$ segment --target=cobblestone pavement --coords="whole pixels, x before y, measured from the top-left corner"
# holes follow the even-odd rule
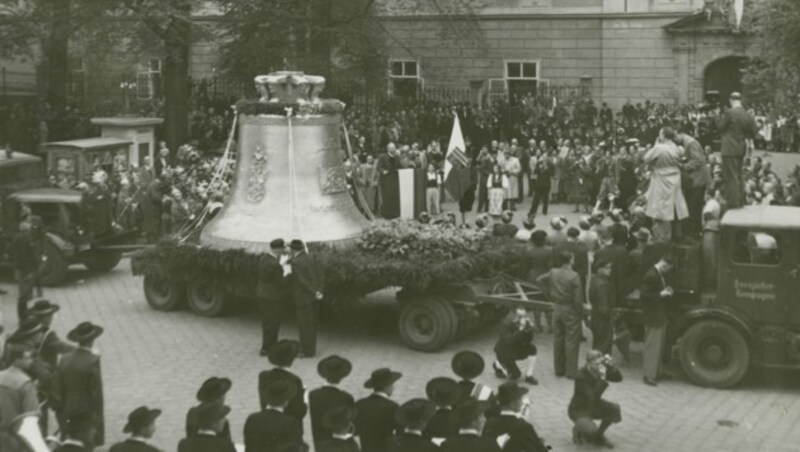
[[[185,411],[194,403],[194,392],[208,375],[229,376],[234,383],[227,402],[233,409],[230,419],[237,442],[242,440],[241,430],[246,416],[257,409],[257,374],[269,365],[258,355],[260,326],[256,313],[245,309],[229,317],[217,319],[200,318],[186,311],[164,313],[151,310],[144,300],[141,278],[132,277],[127,260],[109,274],[90,275],[79,267],[72,268],[68,285],[45,292],[62,307],[54,326],[63,335],[79,321],[90,319],[107,327],[99,341],[105,385],[107,438],[119,441],[127,413],[142,404],[164,409],[154,441],[167,451],[174,450],[183,433]],[[797,451],[800,443],[800,377],[799,373],[766,374],[749,380],[739,388],[727,391],[698,388],[679,378],[652,388],[641,383],[640,354],[636,353],[632,364],[623,368],[625,382],[611,385],[605,397],[622,404],[623,422],[610,428],[609,437],[621,451]],[[358,397],[367,394],[361,385],[375,367],[390,366],[404,373],[395,394],[399,400],[424,395],[424,384],[432,377],[450,374],[449,364],[452,354],[461,349],[475,349],[490,359],[496,332],[487,329],[436,354],[417,353],[404,347],[396,330],[397,310],[389,291],[371,296],[353,312],[324,318],[319,347],[320,356],[337,352],[354,361],[354,371],[343,385]],[[553,377],[551,334],[537,336],[540,353],[537,372],[541,385],[531,388],[532,410],[530,418],[541,435],[557,450],[592,450],[589,446],[577,447],[571,444],[571,426],[565,410],[572,391],[572,381]],[[15,290],[6,271],[0,277],[0,287],[10,293],[1,297],[7,332],[16,328],[14,304]],[[299,360],[294,369],[311,388],[322,383],[315,370],[317,360]],[[287,337],[297,337],[293,322],[289,322],[282,334]],[[482,381],[493,386],[501,382],[488,372]],[[555,212],[565,212],[569,208],[559,205]],[[546,224],[546,217],[536,223]]]

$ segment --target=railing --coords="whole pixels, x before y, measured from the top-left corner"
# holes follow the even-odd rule
[[[11,95],[31,95],[37,93],[37,79],[35,73],[11,71],[4,67],[0,69],[0,95],[6,96]]]

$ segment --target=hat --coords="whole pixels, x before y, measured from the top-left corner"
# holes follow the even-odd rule
[[[568,218],[565,216],[558,216],[559,219],[563,225],[567,225],[569,222]]]
[[[270,242],[270,248],[273,249],[281,249],[285,248],[285,241],[282,239],[275,239]]]
[[[739,92],[735,92],[735,91],[731,93],[729,98],[732,100],[739,100],[741,99],[741,95]]]
[[[338,382],[349,375],[352,370],[352,365],[350,361],[337,355],[331,355],[319,361],[317,368],[318,373],[327,381]]]
[[[613,209],[610,214],[610,218],[615,222],[621,222],[623,218],[622,217],[622,213],[621,209]]]
[[[431,219],[430,214],[427,212],[421,212],[418,216],[418,221],[421,223],[426,224],[424,223],[429,223]]]
[[[591,226],[591,217],[587,215],[583,215],[579,220],[579,226],[581,229],[588,230]]]
[[[387,387],[398,380],[402,377],[402,373],[398,372],[395,372],[388,368],[381,368],[373,371],[370,378],[364,383],[364,387],[367,388],[377,390],[383,389]]]
[[[201,402],[206,402],[220,398],[230,390],[232,383],[230,379],[226,378],[211,377],[205,381],[203,383],[196,395],[197,400]]]
[[[461,389],[455,380],[447,377],[436,377],[428,382],[426,386],[426,394],[429,400],[439,406],[451,406],[461,399]]]
[[[501,220],[505,223],[510,223],[513,217],[513,212],[507,210],[502,212],[501,216]]]
[[[639,229],[633,233],[634,238],[639,241],[648,241],[651,235],[650,231],[645,228],[641,228]]]
[[[625,144],[631,145],[634,144],[638,144],[639,142],[640,141],[636,138],[630,138],[625,141]]]
[[[218,402],[216,403],[207,403],[199,405],[195,410],[197,417],[198,426],[201,428],[206,428],[211,426],[216,422],[226,417],[231,410],[230,407]]]
[[[461,378],[469,380],[473,379],[481,375],[484,371],[485,363],[481,355],[473,351],[462,351],[453,356],[451,367],[454,373]]]
[[[598,224],[602,222],[605,217],[604,216],[601,212],[597,212],[591,215],[591,221]]]
[[[408,401],[399,407],[395,414],[395,419],[398,424],[405,427],[412,427],[426,424],[434,414],[436,410],[436,406],[429,400],[420,398],[416,398]]]
[[[305,250],[305,246],[302,240],[297,239],[293,239],[290,243],[290,249],[296,251],[301,251]]]
[[[104,331],[103,327],[91,323],[91,322],[86,321],[82,322],[67,334],[67,339],[71,341],[80,343],[95,339],[101,335]]]
[[[44,316],[52,314],[60,310],[60,306],[52,303],[46,299],[37,299],[33,301],[33,306],[28,309],[29,313],[34,316]]]
[[[128,420],[123,429],[123,433],[136,433],[154,421],[162,412],[160,409],[150,409],[145,406],[140,406],[132,411],[128,416]]]
[[[560,230],[562,229],[564,225],[559,218],[555,217],[553,218],[552,218],[550,222],[550,226],[555,230]]]
[[[522,223],[524,228],[527,230],[533,230],[535,227],[535,223],[530,219],[524,219]]]
[[[523,396],[529,392],[527,388],[519,386],[517,382],[510,381],[503,384],[498,388],[497,393],[496,399],[498,403],[503,404],[509,403]]]
[[[264,395],[264,400],[268,405],[277,406],[281,406],[287,403],[290,399],[296,395],[298,389],[295,384],[285,379],[278,379],[268,383]]]
[[[299,341],[283,339],[279,341],[269,349],[268,356],[269,362],[276,366],[287,367],[292,364],[299,354],[300,346]]]
[[[455,406],[452,415],[452,420],[460,427],[467,426],[480,416],[484,414],[490,407],[489,402],[479,401],[472,398],[467,398]]]
[[[355,406],[351,405],[341,405],[325,412],[322,418],[322,423],[325,428],[331,431],[335,432],[343,430],[349,427],[355,419],[357,415],[357,410]]]

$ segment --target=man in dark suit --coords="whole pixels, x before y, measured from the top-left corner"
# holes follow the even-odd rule
[[[317,329],[319,303],[322,299],[324,282],[322,272],[314,258],[306,252],[305,244],[299,240],[292,240],[290,247],[293,254],[291,260],[292,274],[291,279],[292,295],[297,312],[297,320],[301,346],[302,357],[313,357],[316,353]]]
[[[595,253],[594,260],[597,262],[611,262],[611,272],[609,276],[609,281],[613,287],[615,298],[610,301],[610,308],[613,309],[618,305],[621,298],[627,295],[627,281],[626,276],[628,257],[627,243],[628,239],[627,232],[621,228],[613,227],[600,231],[604,234],[601,241],[601,248]]]
[[[331,409],[326,412],[321,421],[325,429],[331,433],[330,437],[323,439],[315,448],[316,452],[358,452],[361,450],[353,434],[355,428],[354,423],[357,413],[356,408],[352,405],[342,405]]]
[[[542,230],[536,230],[531,234],[530,241],[533,245],[529,252],[529,271],[527,277],[528,281],[534,283],[538,277],[550,271],[553,266],[554,255],[552,247],[547,245],[547,233]],[[535,325],[537,332],[543,332],[542,318],[544,315],[550,334],[553,330],[552,315],[550,311],[543,313],[537,310],[534,315]]]
[[[309,411],[311,422],[312,435],[314,443],[317,448],[321,441],[331,437],[332,433],[323,423],[324,416],[328,411],[341,406],[353,406],[355,402],[353,396],[339,388],[340,382],[352,372],[352,365],[349,360],[336,355],[332,355],[323,359],[318,363],[317,370],[319,374],[328,384],[309,392]]]
[[[222,429],[228,424],[227,417],[230,411],[230,407],[218,402],[205,404],[200,406],[197,411],[198,427],[198,432],[181,440],[178,446],[178,452],[235,452],[236,448],[228,439],[221,436]],[[256,450],[270,450],[268,449],[253,449]]]
[[[159,153],[155,160],[154,168],[156,177],[162,176],[163,172],[167,169],[171,168],[172,164],[172,160],[169,149],[164,146],[159,149]]]
[[[560,242],[552,248],[555,256],[559,255],[561,252],[566,251],[572,254],[574,258],[574,262],[572,266],[573,270],[578,273],[581,279],[581,283],[585,286],[588,277],[589,267],[588,249],[585,243],[579,240],[580,236],[580,229],[571,226],[567,231],[567,237],[566,241]]]
[[[742,206],[744,202],[743,169],[743,160],[748,148],[748,140],[754,139],[757,131],[755,120],[742,106],[741,95],[737,92],[730,94],[730,102],[731,108],[725,111],[721,116],[718,123],[718,129],[721,135],[721,145],[723,193],[728,208],[737,208]]]
[[[614,365],[610,357],[597,350],[587,352],[586,359],[586,365],[579,372],[574,385],[574,393],[568,407],[569,418],[574,422],[573,431],[573,441],[577,444],[581,444],[585,440],[610,448],[614,446],[605,437],[606,430],[613,424],[621,421],[621,411],[619,405],[602,399],[602,395],[608,386],[608,382],[622,382],[622,375]],[[595,418],[601,421],[599,428],[594,422]]]
[[[371,377],[364,383],[364,387],[373,390],[372,394],[357,401],[356,406],[358,413],[355,419],[356,434],[360,437],[363,452],[382,452],[388,439],[394,434],[396,426],[395,415],[399,405],[391,399],[396,381],[402,377],[401,373],[392,371],[388,368],[382,368],[372,372]]]
[[[481,436],[484,427],[486,423],[486,412],[490,408],[490,404],[486,402],[482,402],[472,399],[467,399],[456,405],[455,409],[454,416],[459,427],[459,431],[457,435],[446,440],[442,445],[440,450],[444,452],[500,452],[500,449],[495,441],[489,438]]]
[[[8,252],[10,256],[18,289],[17,310],[18,321],[22,321],[27,315],[28,303],[34,297],[34,291],[38,290],[38,296],[41,296],[41,289],[38,282],[44,266],[41,252],[44,240],[34,230],[34,223],[31,219],[30,208],[24,207],[28,213],[18,225],[18,231],[9,245]]]
[[[298,442],[302,440],[302,425],[300,420],[286,413],[287,408],[290,400],[297,395],[296,387],[287,380],[277,380],[269,383],[263,392],[264,408],[260,411],[252,414],[247,418],[244,429],[245,452],[275,452],[280,445]]]
[[[495,223],[493,227],[492,235],[496,237],[501,237],[514,238],[518,231],[518,226],[511,224],[513,217],[513,212],[506,210],[501,215],[501,223]]]
[[[711,181],[711,174],[707,162],[707,158],[701,144],[694,138],[687,133],[691,127],[687,125],[677,137],[677,144],[683,145],[685,152],[685,161],[681,167],[687,183],[682,185],[683,192],[686,199],[689,216],[686,221],[687,227],[686,232],[695,236],[702,232],[701,223],[701,217],[704,204],[706,188]]]
[[[271,347],[278,341],[280,327],[282,319],[288,307],[289,295],[281,260],[284,256],[285,248],[285,243],[283,239],[274,239],[270,244],[270,251],[260,256],[258,263],[258,281],[256,287],[259,308],[262,319],[262,343],[260,352],[261,356],[267,356]]]
[[[667,325],[666,312],[666,302],[673,296],[673,290],[669,282],[669,274],[672,268],[672,256],[664,254],[657,263],[646,272],[642,280],[640,291],[640,298],[642,306],[643,323],[646,328],[643,351],[643,380],[647,385],[656,386],[659,375],[659,368],[662,358]]]
[[[455,354],[451,362],[451,367],[455,375],[462,379],[458,383],[460,390],[460,401],[470,398],[483,401],[488,401],[492,395],[492,389],[485,385],[474,381],[481,376],[485,368],[485,361],[479,354],[473,351],[462,351]]]
[[[545,452],[549,450],[537,433],[534,427],[526,420],[529,402],[525,397],[528,392],[527,388],[520,387],[516,382],[507,382],[500,386],[497,393],[497,400],[500,410],[499,416],[493,417],[488,420],[483,432],[483,436],[491,439],[501,446],[503,452]]]
[[[263,409],[267,402],[267,392],[269,385],[276,381],[280,380],[289,382],[294,388],[285,411],[286,414],[294,417],[301,423],[307,412],[307,408],[303,399],[305,389],[302,380],[296,375],[289,370],[297,356],[299,351],[299,345],[297,341],[287,340],[281,340],[271,348],[268,358],[271,364],[275,366],[272,370],[262,371],[259,375],[258,385],[260,405]]]
[[[226,378],[211,377],[204,381],[197,393],[196,398],[200,404],[189,409],[186,418],[186,437],[194,436],[199,430],[198,412],[203,405],[214,403],[224,405],[227,392],[231,389],[232,383],[230,379]],[[217,436],[226,439],[232,443],[229,423],[226,421]]]
[[[436,444],[440,444],[450,437],[457,435],[458,431],[458,427],[453,418],[453,407],[461,398],[461,390],[457,382],[451,378],[443,377],[436,377],[428,382],[426,386],[426,394],[429,400],[436,405],[436,410],[423,431],[424,436],[430,439]]]
[[[439,447],[423,435],[423,431],[436,410],[434,404],[425,399],[416,398],[409,401],[400,406],[396,414],[396,418],[398,425],[402,427],[403,431],[397,433],[390,438],[383,450],[386,452],[404,452],[408,451],[421,452],[434,452],[439,450]]]
[[[542,213],[547,216],[551,187],[551,180],[555,173],[555,168],[551,158],[545,154],[539,158],[533,171],[535,183],[534,186],[534,194],[528,216],[531,217],[536,215],[540,202],[542,205]]]
[[[95,447],[104,443],[104,413],[103,388],[100,361],[100,357],[93,350],[95,340],[104,332],[103,328],[90,322],[83,322],[68,333],[67,339],[78,344],[78,348],[73,351],[63,355],[59,363],[53,385],[54,407],[62,420],[70,419],[76,416],[87,416],[83,431],[77,433],[78,438],[91,450]]]
[[[593,349],[598,350],[606,354],[611,354],[612,350],[613,330],[612,316],[613,310],[613,303],[616,297],[616,293],[613,285],[610,280],[610,276],[612,268],[612,262],[606,259],[598,259],[594,265],[595,271],[591,279],[589,289],[589,301],[591,305],[591,326],[593,343],[592,344]]]
[[[128,421],[123,429],[123,433],[130,434],[129,438],[110,447],[109,452],[159,452],[161,450],[148,443],[156,431],[155,421],[162,412],[158,409],[150,409],[145,406],[141,406],[132,411],[128,417]]]

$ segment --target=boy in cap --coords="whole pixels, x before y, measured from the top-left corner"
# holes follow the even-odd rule
[[[134,410],[129,414],[127,422],[123,429],[123,433],[130,434],[129,438],[110,447],[109,452],[160,452],[160,450],[148,443],[156,431],[155,421],[162,412],[158,409],[151,409],[145,406],[140,406]]]
[[[274,368],[260,373],[258,382],[260,406],[264,407],[267,401],[267,390],[270,384],[281,379],[288,382],[295,388],[285,410],[286,414],[293,416],[301,423],[307,412],[307,407],[304,401],[304,386],[302,380],[288,369],[293,365],[293,364],[298,355],[300,346],[297,341],[289,340],[281,340],[270,349],[268,357],[270,363],[274,365]]]
[[[197,416],[197,412],[203,405],[211,403],[218,403],[224,405],[227,392],[231,389],[232,383],[230,379],[226,378],[211,377],[202,383],[202,385],[196,394],[196,398],[200,404],[189,409],[186,418],[186,436],[189,437],[197,434],[199,427]],[[230,426],[226,421],[219,433],[219,436],[226,439],[231,442]]]
[[[314,449],[318,452],[358,452],[361,450],[354,437],[355,428],[354,423],[357,413],[357,411],[353,405],[343,405],[331,409],[326,412],[321,421],[325,429],[331,433],[330,437],[326,438],[319,443]]]
[[[514,317],[502,327],[500,336],[494,348],[496,358],[493,367],[498,378],[508,378],[516,380],[523,375],[516,361],[525,361],[526,370],[524,379],[528,384],[538,385],[538,381],[533,374],[538,350],[533,342],[534,334],[534,325],[524,308],[518,308]]]
[[[334,408],[342,406],[353,406],[355,402],[352,395],[340,389],[339,383],[352,372],[352,365],[349,360],[336,355],[332,355],[321,360],[317,367],[318,373],[328,384],[310,391],[308,400],[313,442],[318,446],[321,441],[331,437],[332,432],[325,427],[323,420],[326,413]]]
[[[323,298],[323,275],[315,260],[306,250],[305,244],[300,240],[292,240],[290,246],[292,253],[291,263],[293,276],[291,279],[292,295],[297,313],[297,320],[302,352],[302,357],[313,357],[316,353],[318,310],[318,304]]]
[[[274,239],[270,244],[270,250],[259,258],[258,265],[258,279],[255,291],[259,301],[259,308],[262,320],[262,335],[261,356],[267,356],[270,349],[278,340],[281,322],[289,302],[289,293],[285,278],[284,269],[282,263],[285,251],[285,243],[283,239]]]
[[[248,416],[244,428],[244,435],[245,451],[250,452],[275,452],[279,445],[302,441],[302,422],[296,418],[286,413],[288,403],[296,394],[296,387],[289,382],[284,380],[270,382],[265,391],[265,404],[263,409]]]
[[[230,407],[218,402],[205,404],[200,406],[197,411],[198,426],[199,428],[197,434],[185,438],[180,441],[178,447],[178,452],[235,452],[236,448],[229,440],[220,436],[220,433],[227,423],[227,416],[230,412]]]
[[[515,382],[507,382],[499,387],[496,399],[500,409],[500,416],[493,417],[488,420],[484,429],[483,436],[493,439],[504,451],[537,452],[546,452],[549,448],[538,435],[533,425],[526,420],[528,415],[529,401],[526,396],[528,392],[527,388],[521,387]]]
[[[423,435],[423,431],[434,413],[436,408],[431,402],[425,399],[417,398],[404,403],[396,412],[396,418],[397,424],[403,428],[403,431],[397,433],[389,439],[384,450],[386,452],[404,452],[408,451],[421,452],[434,452],[439,450],[438,446]]]
[[[451,363],[451,367],[455,375],[462,379],[457,383],[461,391],[461,400],[472,398],[477,400],[486,401],[490,400],[492,393],[492,389],[485,385],[473,381],[483,374],[485,363],[481,355],[473,351],[462,351],[455,354]]]
[[[455,380],[445,377],[438,377],[429,381],[426,387],[426,394],[429,400],[436,405],[436,410],[424,429],[423,433],[425,437],[431,439],[435,444],[439,445],[447,439],[458,434],[458,427],[452,417],[453,407],[461,398],[461,390]]]
[[[355,419],[356,434],[360,437],[363,452],[382,452],[388,439],[394,434],[396,425],[395,416],[399,405],[391,399],[396,383],[402,376],[400,372],[395,372],[388,368],[382,368],[373,371],[370,378],[364,383],[364,387],[373,390],[372,394],[357,401],[356,406],[358,413]]]
[[[440,450],[444,452],[500,452],[500,449],[495,441],[481,435],[486,422],[486,412],[489,408],[490,404],[486,402],[482,402],[472,399],[468,399],[459,403],[455,408],[454,417],[459,428],[459,433],[455,436],[450,438],[443,443]]]

